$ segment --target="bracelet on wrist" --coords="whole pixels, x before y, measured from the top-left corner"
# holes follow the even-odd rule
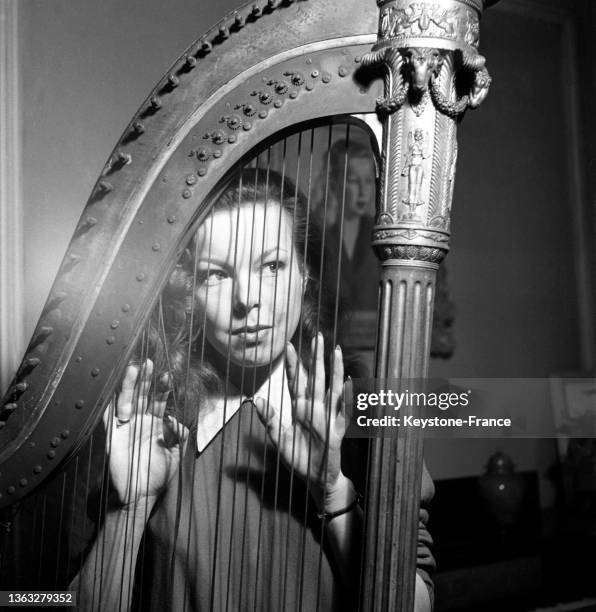
[[[355,496],[351,503],[339,510],[331,512],[323,512],[317,513],[318,518],[323,521],[329,521],[334,518],[350,512],[356,508],[362,500],[363,496],[359,492],[355,491]]]

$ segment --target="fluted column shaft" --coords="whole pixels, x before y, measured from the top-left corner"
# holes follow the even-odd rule
[[[456,128],[465,110],[479,105],[486,96],[490,82],[484,59],[478,52],[480,15],[484,6],[483,0],[435,0],[432,4],[403,0],[376,0],[380,10],[378,42],[363,60],[364,65],[381,65],[385,76],[385,96],[376,102],[383,124],[381,187],[372,244],[382,264],[379,320],[375,377],[380,381],[387,379],[418,379],[427,377],[436,276],[439,265],[449,249],[450,217],[457,153]],[[364,610],[409,612],[413,611],[418,523],[423,456],[421,430],[402,427],[395,438],[374,438],[371,442],[366,513],[366,539],[363,570],[362,606]]]

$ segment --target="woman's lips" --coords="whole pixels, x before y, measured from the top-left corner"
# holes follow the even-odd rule
[[[254,326],[244,326],[233,329],[231,333],[247,345],[251,346],[255,346],[263,339],[264,333],[272,327],[268,325],[256,325]]]
[[[244,326],[236,328],[231,331],[232,335],[246,335],[255,334],[269,329],[273,326],[267,325],[253,325],[251,326]]]

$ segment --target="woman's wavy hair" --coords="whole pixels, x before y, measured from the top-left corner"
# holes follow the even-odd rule
[[[154,360],[156,373],[169,373],[172,392],[172,408],[187,425],[193,424],[196,410],[205,394],[223,393],[225,386],[222,374],[210,363],[204,349],[205,343],[199,318],[194,311],[193,296],[195,285],[194,237],[178,261],[154,311],[145,336],[140,345],[139,353],[143,351]],[[321,281],[324,260],[322,234],[318,224],[310,212],[307,200],[291,180],[270,169],[251,168],[245,168],[234,174],[213,206],[214,211],[262,202],[278,202],[287,213],[292,221],[295,254],[305,279],[303,300],[298,328],[291,340],[306,365],[309,361],[311,340],[319,330],[325,339],[325,364],[328,365],[335,334],[334,315],[338,306],[336,294],[329,292]]]

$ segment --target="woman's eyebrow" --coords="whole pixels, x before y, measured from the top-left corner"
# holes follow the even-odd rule
[[[216,257],[211,257],[207,258],[201,258],[197,260],[196,265],[197,267],[204,266],[210,267],[211,266],[217,266],[224,267],[229,265],[229,262],[223,260]]]
[[[261,254],[261,259],[264,259],[272,255],[287,254],[288,250],[283,247],[279,246],[271,248],[265,251]]]

